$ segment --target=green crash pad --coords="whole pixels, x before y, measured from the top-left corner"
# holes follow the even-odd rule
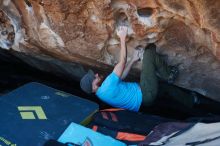
[[[95,103],[67,93],[51,88],[42,84],[32,82],[34,83],[29,83],[13,91],[6,95],[0,97],[0,116],[1,114],[0,123],[0,146],[41,146],[49,139],[58,139],[71,122],[81,124],[89,119],[98,109],[98,105]]]

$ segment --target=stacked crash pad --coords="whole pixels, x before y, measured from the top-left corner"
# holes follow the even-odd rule
[[[41,146],[49,139],[58,139],[59,137],[72,121],[76,123],[81,124],[85,123],[98,109],[98,105],[95,103],[61,91],[49,87],[39,83],[29,83],[17,89],[6,95],[0,97],[0,116],[1,114],[0,123],[0,146]]]
[[[63,143],[67,143],[69,142],[73,144],[76,144],[84,146],[104,146],[102,145],[109,146],[125,146],[127,145],[122,142],[121,142],[109,136],[104,135],[100,133],[94,131],[94,130],[87,128],[75,123],[71,123],[68,127],[60,137],[58,140],[59,142]]]

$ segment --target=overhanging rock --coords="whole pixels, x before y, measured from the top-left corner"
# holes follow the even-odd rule
[[[29,56],[35,56],[40,60],[44,60],[47,64],[51,64],[51,68],[47,65],[34,61],[29,61],[28,58],[18,53],[16,55],[33,66],[41,69],[53,72],[60,70],[70,76],[72,70],[67,66],[63,66],[64,62],[85,66],[89,68],[91,67],[104,72],[110,72],[113,65],[115,65],[119,57],[119,40],[116,35],[116,28],[120,25],[127,25],[129,29],[127,42],[128,46],[128,59],[130,59],[134,47],[138,45],[145,45],[152,42],[156,43],[158,47],[157,51],[163,55],[170,65],[179,65],[180,71],[180,76],[175,84],[188,89],[196,91],[202,94],[219,101],[220,87],[220,65],[219,61],[220,55],[220,1],[212,0],[147,0],[73,0],[0,0],[0,7],[1,22],[0,47],[6,49],[12,48],[12,50],[23,53]],[[141,62],[134,67],[133,74],[139,76],[135,73],[141,71]],[[51,61],[54,59],[58,61]]]

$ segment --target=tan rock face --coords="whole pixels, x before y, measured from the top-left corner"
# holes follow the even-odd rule
[[[220,57],[220,1],[216,0],[120,0],[1,0],[1,7],[0,47],[7,49],[12,48],[12,49],[26,54],[32,56],[36,56],[50,64],[56,64],[55,67],[46,67],[35,62],[23,59],[30,64],[36,67],[53,72],[60,69],[65,73],[71,74],[66,65],[64,69],[62,61],[80,64],[100,70],[104,72],[109,72],[116,63],[119,57],[119,40],[116,35],[116,30],[118,26],[125,25],[129,28],[127,40],[129,59],[133,52],[134,47],[138,45],[145,45],[152,42],[158,45],[157,51],[164,55],[170,65],[179,65],[180,71],[180,75],[176,83],[176,85],[196,91],[219,101],[220,87],[220,65],[219,61]],[[134,68],[141,71],[141,63],[138,63]],[[52,61],[52,58],[58,61]]]

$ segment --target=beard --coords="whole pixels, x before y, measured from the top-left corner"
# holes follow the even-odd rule
[[[99,76],[100,79],[98,83],[97,84],[98,86],[102,86],[100,85],[102,84],[104,80],[104,76],[102,75]]]

